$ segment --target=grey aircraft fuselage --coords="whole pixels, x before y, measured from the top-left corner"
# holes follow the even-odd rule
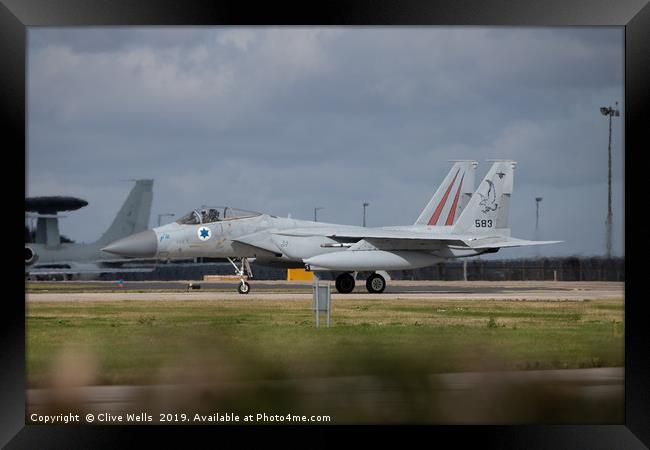
[[[385,278],[378,271],[415,269],[432,265],[450,258],[466,257],[495,252],[504,247],[514,247],[554,243],[560,241],[529,241],[511,237],[508,221],[510,199],[513,189],[513,173],[516,163],[509,160],[495,161],[473,195],[466,195],[473,187],[474,161],[457,161],[445,179],[413,225],[382,227],[363,227],[284,218],[225,207],[204,207],[194,210],[174,223],[144,231],[109,244],[103,251],[122,256],[167,259],[194,257],[231,258],[242,258],[242,268],[237,270],[242,276],[241,293],[247,293],[249,288],[243,280],[244,269],[249,258],[261,263],[285,265],[289,267],[303,267],[313,271],[342,272],[337,277],[337,289],[345,294],[354,288],[354,272],[376,272],[367,278],[366,286],[371,293],[381,293],[385,287]]]
[[[146,258],[172,259],[194,257],[228,258],[237,257],[255,258],[256,263],[279,264],[289,267],[305,267],[305,259],[328,253],[337,253],[346,248],[339,240],[329,237],[330,234],[362,233],[367,232],[369,228],[279,217],[266,214],[251,213],[249,217],[240,217],[199,224],[183,224],[176,222],[164,225],[121,240],[106,247],[104,251],[120,254],[122,248],[129,249],[128,255]],[[382,263],[385,270],[423,267],[448,258],[478,255],[487,251],[461,248],[443,245],[423,257],[421,250],[414,243],[410,249],[402,244],[400,248],[402,256],[412,256],[403,262]],[[450,232],[451,226],[412,225],[408,226],[379,227],[370,229],[400,232],[404,230],[433,234]],[[305,230],[301,235],[283,235],[282,230]],[[133,240],[143,241],[139,250],[134,250]],[[372,270],[376,262],[366,267],[358,266],[356,270]],[[373,257],[379,256],[375,250]]]

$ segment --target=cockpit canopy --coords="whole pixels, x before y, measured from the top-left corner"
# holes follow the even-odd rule
[[[219,221],[231,220],[259,216],[261,213],[249,211],[228,207],[203,207],[192,211],[178,220],[177,223],[183,225],[195,225],[209,223]]]

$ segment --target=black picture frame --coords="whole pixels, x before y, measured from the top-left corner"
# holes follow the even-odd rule
[[[644,249],[644,217],[634,217],[634,211],[644,211],[642,181],[645,167],[639,157],[648,147],[650,56],[650,7],[647,0],[629,0],[613,2],[608,0],[552,1],[519,0],[371,1],[342,1],[286,3],[187,0],[183,2],[163,0],[116,1],[102,0],[2,0],[0,8],[0,102],[4,147],[18,157],[10,163],[5,155],[5,174],[14,173],[19,181],[21,167],[26,178],[25,158],[20,158],[21,150],[26,151],[26,26],[175,25],[484,25],[519,26],[625,26],[625,190],[628,206],[625,211],[625,273],[625,423],[577,426],[491,426],[363,427],[369,436],[384,438],[387,432],[397,432],[415,440],[414,434],[433,445],[447,439],[456,446],[473,445],[501,448],[642,448],[650,444],[650,341],[645,321],[649,316],[644,283],[644,264],[639,258]],[[0,330],[2,392],[0,412],[0,443],[8,448],[109,448],[134,446],[140,443],[151,444],[152,437],[167,444],[188,445],[188,437],[214,439],[213,433],[218,433],[217,446],[233,442],[240,444],[259,435],[251,427],[71,426],[47,426],[25,425],[25,331],[24,274],[19,274],[18,259],[4,269],[10,273],[10,291],[3,299],[3,325]],[[316,431],[320,435],[317,444],[333,436],[339,442],[351,427],[261,427],[273,436],[294,440],[296,431]],[[11,223],[15,223],[7,237],[24,229],[19,222],[24,207],[23,200],[16,194],[5,196],[5,209],[10,204]],[[18,256],[22,244],[9,238],[12,255]]]

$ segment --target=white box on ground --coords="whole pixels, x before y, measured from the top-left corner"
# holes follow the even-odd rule
[[[326,313],[327,325],[329,327],[331,296],[331,286],[327,284],[320,285],[317,281],[313,284],[312,309],[314,310],[316,317],[316,326],[319,327],[320,323],[320,313],[322,312]]]

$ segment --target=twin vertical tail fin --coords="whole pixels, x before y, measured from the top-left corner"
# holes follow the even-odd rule
[[[485,234],[494,233],[497,229],[501,235],[509,235],[508,218],[510,199],[513,189],[514,168],[516,167],[516,161],[502,160],[494,163],[488,172],[457,221],[453,231],[458,233]]]
[[[152,194],[153,180],[136,180],[136,183],[110,226],[97,242],[97,243],[105,245],[117,240],[148,229],[153,193]]]
[[[455,161],[450,171],[429,202],[416,220],[415,225],[436,225],[440,226],[449,225],[453,225],[455,221],[461,214],[470,200],[474,191],[474,179],[476,168],[478,164],[476,161],[469,160]]]

